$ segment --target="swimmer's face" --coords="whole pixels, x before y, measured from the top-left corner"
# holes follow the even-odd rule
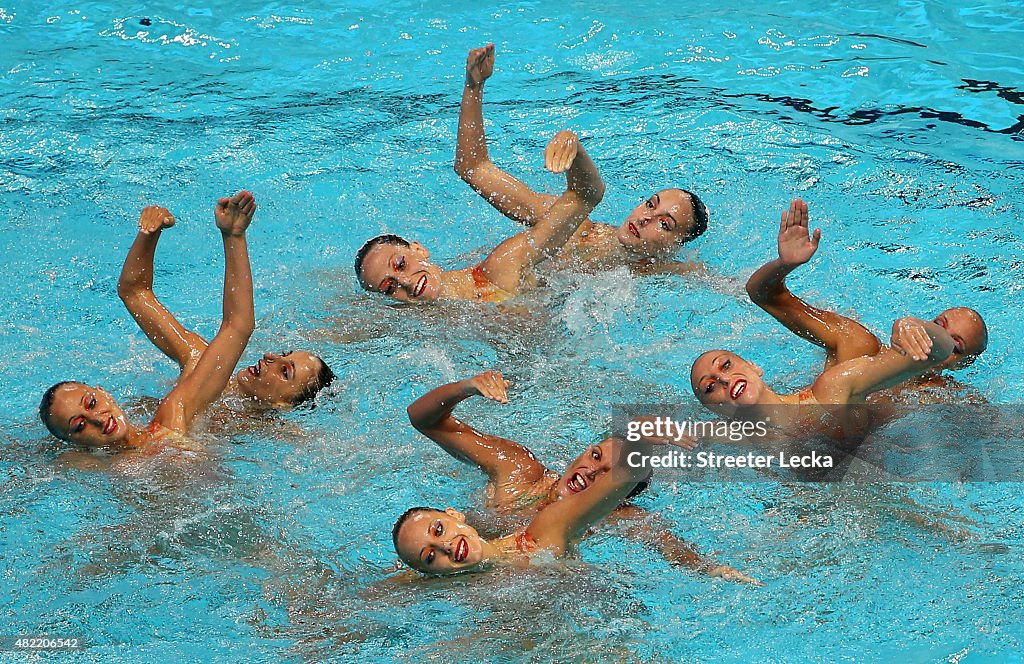
[[[47,426],[55,436],[62,440],[86,447],[118,448],[123,446],[127,440],[129,432],[128,424],[124,414],[110,395],[100,387],[92,387],[79,383],[70,383],[59,388],[56,392],[46,420]]]
[[[986,326],[980,315],[972,309],[964,307],[956,307],[944,311],[935,318],[934,322],[944,328],[950,335],[954,342],[954,349],[950,356],[939,366],[943,368],[956,369],[966,367],[987,348],[988,335]]]
[[[628,250],[649,256],[669,254],[677,249],[688,236],[694,225],[694,213],[690,196],[679,189],[666,189],[655,194],[635,208],[618,230],[618,239],[621,245]]]
[[[317,382],[322,363],[320,359],[306,351],[289,351],[279,355],[268,351],[256,364],[236,372],[235,377],[240,390],[245,394],[273,407],[287,407],[295,403],[296,399],[308,390]]]
[[[449,508],[445,510],[426,510],[415,513],[404,522],[396,538],[396,549],[401,559],[413,569],[424,573],[442,575],[468,571],[483,563],[483,539],[474,528],[466,524],[464,515],[453,509]]]
[[[694,363],[691,370],[691,389],[702,405],[723,416],[732,416],[739,407],[757,405],[767,388],[761,378],[763,373],[760,367],[731,352],[722,350],[715,350],[704,353]]]
[[[433,301],[439,299],[442,293],[441,270],[428,261],[429,253],[419,242],[412,242],[408,247],[382,243],[375,246],[368,252],[362,264],[361,279],[367,290],[380,293],[402,302],[417,301]]]
[[[561,498],[581,492],[590,487],[597,478],[611,470],[613,453],[611,440],[607,439],[599,444],[590,446],[578,457],[572,462],[556,484],[554,490],[557,497]]]

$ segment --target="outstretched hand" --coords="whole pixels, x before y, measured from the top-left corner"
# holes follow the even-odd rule
[[[809,261],[818,248],[822,230],[816,229],[812,236],[809,231],[809,214],[807,205],[802,199],[798,198],[793,200],[788,211],[782,212],[778,241],[779,258],[784,263],[790,265],[801,265]]]
[[[151,234],[173,226],[175,222],[175,218],[166,208],[155,205],[145,207],[141,212],[138,224],[139,232],[145,235]]]
[[[505,404],[509,402],[507,392],[510,382],[504,379],[501,373],[496,371],[486,371],[468,380],[470,384],[475,390],[478,395]]]
[[[244,190],[229,198],[222,198],[218,200],[215,211],[216,224],[223,234],[227,235],[240,236],[244,234],[251,222],[257,206],[254,197],[250,192]]]
[[[472,49],[468,53],[466,68],[466,83],[469,85],[480,85],[493,74],[495,51],[494,44],[489,44],[484,47]]]
[[[562,173],[568,170],[575,160],[579,147],[579,141],[576,134],[568,130],[564,130],[557,133],[551,140],[545,149],[545,168],[553,173]]]
[[[710,577],[715,577],[734,582],[744,583],[761,587],[765,587],[764,583],[731,567],[723,565],[718,565],[709,569],[707,573]]]

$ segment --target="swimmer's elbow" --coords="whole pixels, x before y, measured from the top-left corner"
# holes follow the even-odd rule
[[[255,331],[256,324],[254,316],[243,315],[239,315],[225,320],[224,328],[229,329],[233,336],[244,338],[246,343]]]
[[[422,431],[424,426],[418,411],[417,403],[415,401],[407,407],[407,415],[412,426],[419,431]]]
[[[473,160],[461,155],[457,155],[453,166],[455,171],[463,181],[472,186],[476,186],[476,183],[481,180],[481,176],[482,168],[486,162],[480,159]]]
[[[788,291],[783,287],[773,291],[766,287],[766,283],[760,271],[756,271],[746,282],[745,289],[748,296],[753,303],[760,305],[772,304],[780,301]]]
[[[131,280],[122,279],[118,281],[117,293],[121,301],[126,304],[137,298],[147,290]]]
[[[473,170],[466,159],[460,156],[456,156],[453,166],[455,173],[465,182],[471,185],[472,174]]]

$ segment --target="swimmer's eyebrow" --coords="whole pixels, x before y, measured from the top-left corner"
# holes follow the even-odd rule
[[[723,355],[718,355],[720,356],[716,356],[712,363],[713,366],[717,365],[719,360],[723,357],[725,356]],[[698,382],[703,382],[704,379],[708,377],[708,374],[703,374],[700,378]],[[720,366],[719,369],[720,371]]]
[[[80,405],[84,408],[85,406],[84,402],[87,397],[89,396],[88,393],[85,393],[80,401]],[[73,415],[69,418],[68,422],[69,428],[69,430],[71,426],[71,422],[79,415]]]
[[[650,198],[655,199],[654,208],[663,203],[662,202],[662,195],[656,194]],[[676,225],[679,225],[679,221],[676,217],[672,216],[672,212],[666,212],[665,215],[674,221]],[[675,230],[675,224],[672,229]]]

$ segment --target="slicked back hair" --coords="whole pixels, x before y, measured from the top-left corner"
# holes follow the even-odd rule
[[[442,511],[435,508],[419,506],[417,507],[413,507],[405,511],[396,521],[393,527],[392,536],[393,542],[396,552],[398,551],[398,545],[397,541],[400,530],[406,521],[417,514],[423,512],[437,512]]]
[[[66,385],[81,384],[77,381],[61,381],[48,388],[44,394],[39,405],[39,416],[49,432],[56,437],[63,440],[68,440],[52,428],[49,419],[50,413],[55,397],[57,391]]]
[[[373,238],[367,241],[358,251],[355,257],[354,267],[357,278],[360,284],[365,290],[370,290],[362,277],[362,272],[363,264],[369,252],[379,245],[392,245],[405,247],[409,247],[410,243],[402,237],[392,234],[385,234]]]
[[[690,197],[693,213],[693,225],[683,240],[684,243],[700,237],[707,229],[708,225],[708,209],[701,199],[694,193],[684,189],[679,189]]]
[[[293,406],[297,406],[311,400],[323,389],[329,386],[337,378],[334,373],[323,359],[317,356],[321,366],[316,376],[316,380],[310,384],[301,392],[296,396],[292,403]]]

